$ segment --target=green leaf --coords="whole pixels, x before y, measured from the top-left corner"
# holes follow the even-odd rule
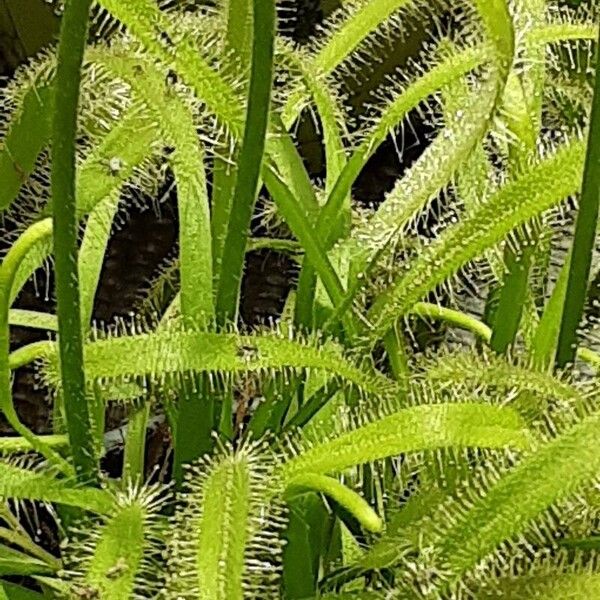
[[[210,213],[204,163],[204,154],[197,135],[193,115],[181,98],[167,89],[162,73],[151,64],[139,59],[117,54],[109,56],[101,53],[95,56],[98,61],[128,83],[153,116],[166,143],[175,148],[168,159],[173,171],[177,187],[179,227],[179,262],[181,305],[182,315],[189,326],[204,327],[214,318],[212,285],[213,281]]]
[[[79,289],[78,260],[79,247],[76,190],[76,145],[82,62],[87,39],[89,14],[92,0],[81,0],[77,3],[67,2],[62,18],[58,52],[52,119],[52,142],[51,189],[53,209],[53,222],[55,281],[61,362],[64,413],[70,440],[70,448],[76,474],[80,481],[96,480],[98,476],[95,449],[90,435],[91,425],[86,396],[86,387],[83,363],[83,338]]]
[[[344,257],[352,263],[351,281],[347,295],[331,321],[338,320],[351,305],[357,294],[369,279],[368,275],[382,253],[402,236],[403,230],[410,221],[426,203],[451,181],[454,175],[485,135],[497,98],[498,81],[494,78],[482,88],[465,97],[463,114],[455,124],[442,130],[417,161],[397,183],[371,218],[356,227],[349,238],[341,242],[338,249],[333,249],[331,253],[334,261]]]
[[[242,106],[237,95],[227,81],[222,78],[221,74],[214,70],[197,50],[195,42],[187,32],[177,34],[172,30],[171,23],[153,0],[134,0],[124,3],[119,0],[102,0],[98,3],[124,25],[134,37],[140,41],[149,54],[161,62],[167,68],[173,68],[193,89],[198,99],[207,105],[210,111],[238,138],[243,120]],[[164,43],[163,32],[171,39],[179,41],[173,49]]]
[[[556,353],[565,298],[568,278],[570,267],[570,253],[569,253],[560,272],[551,295],[545,307],[535,332],[531,348],[532,359],[535,365],[540,369],[547,369],[553,365]]]
[[[170,562],[172,569],[166,589],[168,598],[192,597],[204,600],[241,600],[246,597],[271,597],[273,582],[272,573],[280,561],[281,547],[276,535],[278,524],[276,503],[269,505],[269,498],[277,495],[278,484],[270,470],[269,457],[256,446],[247,446],[234,452],[230,451],[206,460],[191,468],[186,491],[172,523],[172,558]],[[261,556],[267,549],[269,554]]]
[[[563,310],[556,357],[557,367],[563,367],[574,360],[577,347],[577,333],[583,313],[587,294],[592,257],[592,252],[595,246],[597,225],[600,201],[600,143],[598,139],[600,135],[600,62],[596,67],[596,75],[588,142],[582,186],[576,223]]]
[[[92,488],[76,487],[70,480],[60,479],[48,473],[15,466],[5,461],[0,461],[0,496],[4,498],[35,500],[50,502],[76,507],[100,513],[105,513],[111,510],[114,503],[111,494],[104,490]]]
[[[336,240],[330,239],[331,221],[339,211],[344,198],[350,193],[352,186],[370,158],[387,137],[402,121],[409,112],[450,82],[457,80],[487,61],[493,56],[488,47],[480,46],[459,51],[454,51],[443,57],[420,77],[404,86],[392,101],[381,109],[381,113],[376,120],[375,126],[364,134],[364,138],[347,163],[328,198],[319,220],[319,230],[330,243]]]
[[[546,600],[587,600],[600,596],[600,575],[594,572],[568,573],[562,573],[558,569],[554,572],[550,571],[541,575],[527,575],[507,577],[494,582],[492,590],[486,590],[486,598],[495,599],[517,598],[521,600],[533,600],[542,598]]]
[[[87,343],[85,353],[86,371],[90,380],[127,380],[137,378],[162,379],[169,375],[180,377],[188,372],[244,372],[248,371],[265,372],[292,369],[315,369],[322,370],[351,384],[366,393],[378,396],[395,395],[401,392],[392,381],[377,373],[360,369],[346,359],[338,346],[332,342],[322,341],[315,343],[289,340],[276,335],[248,336],[193,331],[185,332],[167,330],[157,333],[113,338]],[[47,353],[47,379],[53,385],[59,384],[56,351]]]
[[[95,298],[113,222],[119,203],[119,195],[115,194],[107,197],[94,207],[90,214],[86,223],[85,231],[80,248],[78,264],[81,299],[81,326],[85,332],[89,329],[92,317]]]
[[[576,141],[563,147],[553,155],[547,158],[505,185],[489,198],[471,211],[456,225],[446,230],[436,240],[422,251],[404,276],[400,276],[375,302],[368,315],[373,325],[370,334],[372,339],[380,339],[398,318],[410,310],[415,303],[450,277],[471,260],[499,242],[514,228],[555,205],[578,191],[585,148],[584,142]]]
[[[152,553],[156,551],[157,519],[156,512],[161,503],[160,496],[155,490],[138,492],[134,490],[116,498],[109,514],[103,515],[101,519],[85,524],[82,537],[68,545],[63,553],[68,572],[75,574],[67,580],[75,597],[83,590],[99,598],[115,600],[129,600],[134,597],[149,597],[158,590],[160,576],[155,573],[150,574],[146,569]]]
[[[21,309],[10,309],[9,316],[9,325],[14,326],[46,330],[55,332],[58,331],[58,323],[56,315],[29,310]]]
[[[528,434],[523,421],[513,409],[473,403],[448,404],[422,405],[404,409],[323,442],[310,445],[297,456],[287,461],[282,468],[284,481],[289,482],[298,474],[306,472],[327,473],[342,471],[350,467],[405,453],[449,447],[468,447],[497,448],[510,447],[522,449],[528,447]]]
[[[17,196],[22,185],[32,172],[39,154],[49,141],[54,89],[51,85],[37,85],[33,84],[23,97],[22,103],[4,139],[0,153],[0,180],[2,184],[0,192],[0,213],[9,208]]]
[[[22,575],[24,576],[38,574],[51,574],[53,571],[48,564],[38,559],[0,543],[0,576],[7,576]]]
[[[341,483],[336,479],[314,473],[303,473],[295,476],[289,481],[288,486],[289,493],[293,493],[297,488],[302,488],[321,492],[332,499],[349,512],[361,523],[366,530],[373,532],[377,532],[381,531],[383,524],[381,519],[364,499],[354,491]]]
[[[546,372],[540,372],[522,365],[513,365],[507,359],[492,355],[486,356],[466,351],[463,351],[437,357],[433,360],[425,362],[422,366],[424,376],[437,385],[452,388],[458,386],[464,386],[479,390],[487,388],[494,388],[507,391],[512,390],[533,392],[539,400],[531,399],[527,401],[538,403],[538,408],[543,407],[552,399],[558,400],[569,403],[574,403],[583,399],[581,392],[574,387]],[[517,406],[520,400],[515,400]]]
[[[13,583],[2,581],[0,584],[0,600],[43,600],[44,596],[38,593],[20,586]],[[2,597],[2,593],[4,593],[4,597]]]
[[[600,416],[594,415],[587,418],[550,442],[540,446],[538,450],[526,456],[483,494],[473,497],[457,511],[444,507],[444,515],[431,516],[434,520],[442,518],[445,524],[436,539],[442,560],[451,580],[459,577],[500,544],[520,533],[547,509],[572,495],[584,484],[597,477],[600,470],[600,455],[596,441],[600,430]],[[447,519],[449,509],[455,517],[451,520]]]
[[[255,203],[265,148],[271,101],[271,92],[274,69],[274,51],[276,20],[276,10],[273,0],[253,0],[253,26],[251,66],[244,134],[237,163],[237,175],[220,271],[219,287],[216,303],[217,320],[222,325],[228,322],[236,322],[243,265],[250,225]]]
[[[78,170],[76,195],[78,213],[80,218],[91,212],[97,204],[106,198],[116,194],[124,184],[145,161],[155,153],[156,140],[159,138],[157,126],[145,113],[141,113],[139,105],[134,105],[122,118],[120,122],[109,132],[99,145],[92,150]],[[52,252],[52,239],[49,235],[40,239],[23,260],[15,277],[11,293],[11,303],[16,298],[24,285],[36,269],[42,266]],[[121,167],[117,173],[112,172],[108,165],[115,158],[119,159]]]

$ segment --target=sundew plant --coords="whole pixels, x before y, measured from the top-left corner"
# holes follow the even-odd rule
[[[595,76],[599,13],[596,2],[565,3],[533,0],[344,0],[305,43],[293,43],[288,34],[296,14],[293,4],[269,0],[66,0],[62,10],[60,41],[22,67],[1,90],[0,203],[3,253],[0,266],[0,408],[15,434],[0,437],[0,597],[12,600],[245,599],[587,599],[600,597],[600,416],[596,227],[600,186],[600,78]],[[160,203],[160,191],[169,181],[176,193],[178,236],[175,260],[162,266],[130,320],[98,324],[93,309],[109,240],[133,205]],[[240,318],[240,288],[248,257],[259,248],[288,255],[295,266],[282,313],[255,327]],[[354,198],[357,180],[379,148],[393,138],[403,170],[383,200],[369,207]],[[24,423],[13,389],[18,370],[32,365],[52,405],[52,434],[38,434]],[[108,410],[118,404],[125,413],[122,470],[107,469]],[[317,130],[326,168],[318,176],[307,170],[297,132],[308,121]],[[17,308],[26,281],[42,276],[53,291],[45,312]],[[385,77],[374,78],[389,50],[422,39],[422,48]],[[156,419],[163,420],[173,453],[157,462],[146,443]],[[416,122],[422,125],[417,159],[407,161],[403,141]],[[11,336],[17,327],[42,330],[41,341],[17,346]],[[381,79],[366,102],[351,102],[352,89]],[[59,541],[52,546],[29,525],[42,520]]]

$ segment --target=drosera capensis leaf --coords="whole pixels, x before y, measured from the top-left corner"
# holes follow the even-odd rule
[[[528,454],[485,492],[458,503],[457,511],[446,505],[434,519],[442,518],[445,524],[438,534],[437,545],[450,581],[455,580],[468,570],[474,567],[482,557],[505,541],[513,538],[555,504],[565,500],[582,486],[595,478],[600,470],[600,457],[595,443],[600,425],[600,418],[596,415],[591,415],[550,441]],[[447,519],[450,509],[456,518],[451,520]]]
[[[179,264],[182,316],[189,326],[204,327],[213,320],[214,314],[212,287],[213,282],[210,213],[204,163],[204,152],[196,134],[193,114],[178,95],[168,93],[162,74],[156,67],[141,60],[116,52],[112,55],[99,54],[96,60],[129,84],[154,117],[165,143],[174,148],[169,158],[177,187],[179,227]]]
[[[225,448],[212,458],[206,458],[189,468],[186,489],[173,521],[171,547],[176,561],[172,562],[173,569],[166,587],[166,597],[173,600],[181,598],[199,598],[203,600],[241,600],[248,597],[273,597],[281,558],[281,543],[276,536],[283,523],[282,509],[276,500],[279,486],[274,470],[273,459],[264,443],[246,445],[236,450]]]
[[[409,311],[414,304],[445,281],[471,260],[501,241],[511,230],[542,212],[555,206],[578,191],[586,145],[578,139],[564,146],[551,156],[541,161],[501,188],[456,225],[448,229],[421,253],[404,276],[400,276],[375,302],[368,315],[373,325],[370,335],[377,340],[390,328],[395,320]]]
[[[381,109],[381,115],[376,119],[374,127],[365,133],[363,140],[348,161],[329,196],[322,212],[322,223],[327,223],[339,210],[344,198],[348,195],[353,184],[369,159],[394,128],[398,127],[408,112],[449,83],[460,78],[488,61],[493,55],[489,48],[484,45],[453,52],[443,57],[420,77],[405,85],[389,103]]]
[[[339,320],[352,305],[355,297],[369,279],[369,274],[376,264],[380,255],[398,239],[402,237],[403,231],[419,211],[450,182],[460,165],[469,158],[474,147],[480,143],[486,132],[497,98],[497,80],[494,78],[465,98],[465,107],[460,118],[453,126],[443,129],[417,161],[395,185],[373,215],[366,222],[355,227],[349,237],[332,250],[332,256],[347,256],[352,264],[351,278],[347,293],[338,309],[331,317],[332,322]]]
[[[465,386],[466,388],[481,389],[489,388],[507,391],[531,392],[534,396],[526,394],[514,400],[511,405],[519,411],[525,410],[537,416],[542,413],[551,401],[560,401],[573,405],[584,401],[585,393],[547,372],[539,372],[535,368],[524,365],[512,364],[507,358],[491,355],[483,355],[466,351],[462,351],[436,357],[423,363],[421,368],[425,379],[443,387]]]
[[[36,223],[25,231],[11,247],[0,264],[0,408],[10,424],[17,433],[27,439],[33,448],[40,453],[66,473],[70,472],[71,466],[64,458],[53,449],[45,445],[42,440],[23,424],[13,404],[10,356],[10,342],[9,319],[10,297],[16,276],[24,258],[32,247],[36,246],[40,239],[47,239],[52,229],[52,222],[49,218]]]
[[[414,0],[374,0],[363,3],[357,11],[343,21],[335,33],[318,51],[314,59],[314,65],[317,70],[328,73],[336,69],[361,43],[369,35],[397,10],[411,3]]]
[[[160,589],[161,581],[152,570],[153,556],[160,552],[159,535],[160,520],[157,511],[164,502],[165,494],[159,489],[133,487],[116,495],[110,510],[93,521],[81,523],[64,552],[65,570],[74,574],[68,580],[72,594],[82,596],[86,592],[97,598],[116,600],[129,600],[133,598],[149,597]]]
[[[135,176],[136,170],[142,167],[147,160],[156,154],[156,140],[160,138],[158,128],[137,105],[132,107],[105,137],[99,145],[95,146],[78,169],[77,188],[77,210],[81,219],[107,197],[117,194],[129,179]],[[35,270],[41,267],[52,253],[52,237],[49,232],[45,237],[41,237],[24,258],[15,277],[11,292],[11,302],[15,300],[22,288]],[[109,168],[113,159],[118,159],[120,169],[116,173]]]
[[[528,448],[529,438],[524,422],[513,409],[473,403],[447,403],[416,406],[403,409],[321,443],[309,444],[301,454],[288,460],[282,467],[283,481],[291,481],[298,473],[311,472],[323,474],[342,471],[348,468],[403,453],[450,447],[469,447],[501,448],[508,447],[523,449]]]
[[[119,194],[114,194],[108,196],[93,208],[86,222],[84,235],[81,243],[78,261],[81,301],[81,326],[86,333],[90,326],[93,312],[94,301],[98,286],[106,250],[119,202]]]
[[[487,576],[475,575],[468,580],[478,593],[484,593],[486,598],[494,599],[507,598],[517,598],[525,600],[532,600],[540,598],[547,600],[586,600],[597,596],[600,591],[600,578],[597,572],[597,556],[583,553],[574,553],[569,557],[566,551],[558,550],[551,556],[518,560],[512,568],[501,567],[500,573]]]
[[[366,393],[377,396],[395,396],[402,391],[393,381],[371,369],[360,368],[344,357],[340,347],[335,342],[322,340],[314,344],[309,337],[306,341],[289,339],[275,335],[245,335],[196,331],[180,331],[167,329],[157,333],[110,338],[87,343],[85,351],[85,365],[90,380],[117,380],[154,379],[158,380],[191,372],[202,372],[218,374],[222,372],[270,372],[303,369],[318,369],[327,372]],[[55,352],[45,354],[47,359],[46,376],[52,385],[58,385],[57,356]]]
[[[569,252],[561,269],[553,290],[546,304],[533,338],[531,349],[532,360],[537,367],[541,369],[550,367],[554,362],[559,336],[566,291],[570,266],[570,254]]]
[[[326,170],[326,192],[329,193],[346,163],[346,154],[344,146],[344,139],[348,134],[336,89],[332,86],[331,82],[314,67],[311,60],[296,48],[292,49],[285,46],[279,52],[284,54],[285,60],[290,62],[293,69],[297,70],[316,110],[322,129]],[[281,118],[284,123],[292,122],[297,115],[297,106],[287,103]],[[292,112],[285,113],[286,107]]]
[[[3,183],[0,193],[0,213],[8,209],[17,196],[20,188],[34,168],[37,157],[50,140],[50,117],[54,91],[51,85],[38,85],[34,83],[23,97],[21,106],[12,122],[9,130],[3,141],[0,153],[0,179]]]
[[[72,479],[60,479],[55,472],[12,464],[9,459],[0,461],[0,497],[5,498],[10,498],[26,500],[36,500],[56,503],[79,508],[101,514],[110,512],[114,504],[113,497],[107,490],[89,487],[78,487]]]
[[[363,139],[345,165],[328,196],[317,223],[317,231],[327,252],[338,238],[347,237],[347,233],[339,226],[333,226],[343,210],[343,206],[351,191],[352,186],[370,158],[393,130],[400,125],[408,113],[445,85],[461,77],[483,64],[493,56],[488,46],[476,46],[447,54],[423,75],[403,86],[393,99],[387,101],[373,127],[367,130]],[[303,302],[303,279],[308,273],[301,273],[299,288],[299,301]],[[380,239],[384,237],[379,231]]]
[[[193,40],[184,35],[175,48],[169,47],[159,32],[166,31],[171,39],[177,40],[182,36],[173,34],[166,16],[158,7],[156,3],[148,0],[135,0],[125,3],[115,0],[101,0],[100,4],[126,27],[144,46],[148,52],[162,62],[165,66],[172,67],[193,87],[196,94],[225,125],[236,135],[240,133],[243,116],[237,96],[228,81],[224,80],[219,73],[211,67],[193,45]]]
[[[9,323],[11,326],[15,326],[52,331],[58,331],[58,324],[56,315],[31,310],[21,309],[10,309],[9,316]]]

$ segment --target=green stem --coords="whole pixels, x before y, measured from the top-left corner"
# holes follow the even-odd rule
[[[253,0],[253,36],[250,80],[244,137],[240,151],[237,177],[221,265],[219,288],[217,296],[217,321],[221,325],[236,318],[242,271],[249,230],[262,164],[269,118],[273,70],[274,43],[276,20],[276,12],[273,0]]]
[[[34,449],[67,473],[70,472],[70,465],[58,454],[22,424],[17,414],[12,401],[11,370],[19,366],[20,361],[15,361],[10,353],[9,311],[12,286],[19,268],[29,249],[37,244],[40,240],[52,234],[52,223],[49,218],[32,225],[20,236],[7,253],[0,267],[0,407],[13,429],[27,440]]]
[[[51,178],[54,230],[54,248],[57,306],[60,336],[59,341],[65,413],[76,475],[81,482],[98,481],[97,465],[86,396],[85,374],[83,364],[83,344],[78,276],[78,223],[76,207],[76,137],[82,61],[86,43],[91,0],[68,0],[63,14],[58,52],[52,134],[52,157]]]
[[[33,449],[32,444],[25,437],[19,436],[2,436],[0,439],[0,454],[11,454],[29,452]],[[62,434],[49,434],[42,436],[38,436],[38,440],[49,448],[61,450],[69,448],[69,441],[67,436]]]
[[[452,309],[442,307],[436,304],[422,302],[418,302],[412,307],[411,314],[424,318],[438,319],[454,325],[471,332],[487,342],[491,339],[492,331],[486,324],[462,312]]]
[[[19,348],[11,353],[8,358],[8,362],[10,370],[13,370],[31,363],[38,359],[42,358],[53,352],[55,347],[55,342],[48,340],[42,340],[44,341],[35,342]]]
[[[287,484],[288,490],[293,493],[299,488],[317,491],[322,493],[331,498],[353,515],[363,526],[367,530],[373,532],[377,532],[381,531],[383,524],[382,520],[366,501],[358,494],[338,481],[338,480],[328,476],[314,473],[306,473],[294,476]]]
[[[492,330],[484,323],[466,314],[456,310],[438,306],[430,303],[421,302],[414,305],[411,314],[425,318],[438,319],[457,326],[471,332],[479,337],[484,341],[489,343],[492,335]],[[581,347],[577,349],[577,356],[596,370],[600,370],[600,355],[587,348]]]
[[[584,310],[587,293],[590,269],[596,234],[600,194],[600,64],[597,59],[596,74],[588,143],[582,188],[572,248],[571,261],[559,336],[556,360],[557,367],[561,368],[574,361],[577,345],[577,332]]]

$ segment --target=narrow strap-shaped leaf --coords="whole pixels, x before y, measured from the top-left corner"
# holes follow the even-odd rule
[[[523,421],[513,409],[473,403],[449,404],[424,405],[404,409],[311,447],[288,461],[282,468],[284,480],[291,480],[296,474],[305,472],[324,473],[338,472],[357,465],[408,452],[437,449],[446,447],[527,448],[528,437]]]
[[[405,87],[389,105],[384,108],[374,128],[366,134],[364,139],[351,157],[335,184],[334,188],[328,198],[319,221],[321,230],[325,232],[330,228],[330,220],[340,210],[341,204],[368,160],[386,138],[391,131],[400,124],[408,112],[449,83],[462,77],[488,60],[493,56],[489,48],[479,46],[452,53]],[[330,233],[326,238],[329,242]]]
[[[423,367],[425,377],[429,380],[448,387],[465,385],[478,389],[490,387],[502,390],[514,390],[532,392],[538,396],[538,403],[543,405],[552,399],[573,403],[582,400],[582,394],[574,387],[544,372],[540,372],[521,366],[511,364],[504,358],[492,356],[483,357],[477,354],[469,352],[462,352],[440,357],[432,361],[427,361]]]
[[[538,223],[529,224],[532,231],[528,233],[517,232],[513,234],[515,238],[512,244],[506,244],[504,250],[504,270],[500,290],[492,289],[491,295],[498,293],[498,299],[490,319],[493,331],[490,345],[497,353],[504,353],[515,341],[521,323],[524,308],[530,295],[529,278],[539,227]],[[509,173],[518,173],[537,157],[537,134],[529,105],[529,100],[525,95],[524,85],[514,69],[509,75],[503,98],[504,122],[513,139],[508,148]],[[541,89],[534,92],[538,95],[542,94]]]
[[[347,134],[340,111],[338,99],[327,78],[318,71],[307,57],[297,49],[291,50],[285,46],[283,50],[285,59],[291,63],[294,70],[297,70],[301,77],[304,85],[311,98],[317,113],[322,130],[323,142],[325,150],[326,182],[326,192],[330,193],[333,186],[346,164],[346,156],[342,137]],[[285,105],[290,107],[293,112],[281,116],[283,123],[292,122],[297,115],[294,105]]]
[[[274,170],[269,168],[264,174],[265,180],[271,191],[279,209],[300,243],[304,249],[305,253],[321,279],[334,306],[338,306],[344,295],[344,290],[339,278],[328,257],[326,251],[303,210],[303,206],[297,202],[292,193]]]
[[[197,598],[201,600],[241,600],[248,597],[259,598],[274,597],[273,578],[281,559],[281,544],[277,535],[281,520],[277,503],[269,500],[279,492],[279,484],[273,476],[269,457],[257,448],[247,446],[235,452],[229,451],[212,459],[203,461],[191,468],[186,491],[173,522],[171,572],[165,596],[172,600],[179,598]],[[268,547],[268,555],[263,554]]]
[[[252,13],[253,27],[251,68],[244,133],[237,168],[237,175],[222,260],[216,304],[217,321],[221,324],[235,321],[238,310],[238,304],[243,265],[250,224],[255,202],[262,164],[269,119],[273,73],[274,45],[276,22],[276,12],[273,0],[254,0]]]
[[[600,200],[600,143],[598,139],[600,135],[600,62],[597,58],[595,83],[584,173],[571,256],[556,357],[557,366],[562,367],[574,360],[577,347],[577,332],[583,313],[587,294],[593,249],[595,244]]]
[[[370,34],[397,10],[411,3],[413,0],[372,0],[365,4],[347,20],[341,26],[330,39],[318,52],[314,60],[314,65],[316,69],[325,73],[330,73],[338,67],[360,44]]]
[[[123,459],[123,479],[126,481],[140,482],[144,480],[145,468],[146,432],[150,415],[151,402],[145,400],[141,406],[136,407],[130,414],[127,425],[127,431]]]
[[[24,437],[18,436],[2,436],[0,439],[0,455],[5,455],[29,452],[34,449],[29,441]],[[67,436],[62,434],[51,434],[38,437],[44,445],[50,448],[61,450],[68,449],[69,441]]]
[[[153,578],[147,570],[150,563],[150,554],[154,550],[152,536],[155,536],[157,499],[150,493],[145,497],[144,492],[134,492],[131,496],[127,495],[114,501],[110,513],[103,516],[101,522],[92,522],[87,525],[91,530],[84,533],[82,541],[76,541],[64,551],[64,559],[70,571],[75,571],[75,576],[70,579],[72,590],[75,596],[80,589],[99,598],[119,600],[128,600],[134,597],[150,597],[158,587],[156,573]]]
[[[50,236],[52,229],[52,223],[50,219],[45,219],[28,228],[13,244],[0,265],[0,408],[10,424],[17,433],[26,438],[33,448],[45,456],[52,462],[66,472],[70,472],[70,465],[54,450],[46,445],[22,423],[15,409],[12,397],[10,347],[9,316],[10,295],[14,285],[14,280],[23,259],[32,247],[36,246],[40,239],[46,239]]]
[[[2,184],[0,191],[0,213],[9,208],[16,197],[22,185],[33,170],[37,157],[49,141],[53,96],[54,91],[51,85],[42,85],[38,86],[34,84],[26,93],[4,140],[0,154],[0,180]]]
[[[0,600],[43,600],[44,596],[41,594],[13,583],[2,581],[0,584]],[[1,593],[5,594],[4,598],[2,597]]]
[[[417,302],[410,311],[410,314],[425,319],[433,319],[442,321],[473,333],[483,340],[489,342],[491,335],[491,329],[484,323],[463,312],[438,305],[438,304],[423,302]]]
[[[434,304],[422,302],[417,302],[409,313],[422,317],[441,320],[453,325],[471,332],[485,342],[489,342],[491,338],[491,329],[484,323],[471,316],[456,310],[450,309]],[[600,356],[588,348],[579,347],[577,351],[577,357],[586,362],[592,367],[596,369],[600,367]],[[554,336],[554,343],[558,334],[556,322],[550,329],[547,335],[550,337]],[[546,344],[545,336],[544,332],[544,341],[541,343]],[[547,343],[552,344],[551,340]]]
[[[554,363],[558,341],[567,285],[568,277],[570,266],[570,251],[561,269],[550,298],[547,302],[535,332],[531,348],[532,360],[537,367],[542,370],[550,367]]]
[[[182,317],[189,326],[203,327],[212,321],[214,315],[213,296],[212,248],[209,205],[204,163],[204,155],[198,139],[192,114],[178,96],[167,93],[161,72],[149,64],[144,64],[143,75],[139,75],[136,68],[141,61],[124,56],[98,56],[98,60],[128,83],[154,116],[166,143],[175,147],[169,158],[177,185],[179,228],[179,268]]]
[[[81,243],[78,263],[81,295],[81,326],[85,332],[89,327],[93,312],[94,300],[96,295],[107,246],[112,228],[113,221],[119,204],[119,197],[117,193],[109,196],[95,206],[87,220],[83,239]]]
[[[585,143],[575,140],[504,186],[456,225],[448,229],[432,244],[426,248],[412,264],[406,275],[400,277],[377,299],[369,313],[369,318],[373,324],[372,337],[377,340],[388,330],[396,319],[404,314],[428,292],[454,274],[469,261],[497,243],[512,229],[544,211],[556,205],[579,190]]]
[[[456,578],[472,567],[486,554],[521,531],[545,510],[577,491],[580,486],[598,476],[600,469],[600,455],[596,442],[600,429],[600,417],[594,414],[526,457],[488,489],[487,493],[473,497],[467,506],[461,506],[459,512],[452,511],[456,518],[450,521],[446,518],[449,507],[444,508],[445,515],[443,519],[446,524],[440,532],[439,545],[444,566],[450,574],[450,579]]]
[[[234,372],[297,369],[321,369],[354,385],[368,394],[379,396],[393,395],[400,392],[394,382],[379,374],[360,369],[346,359],[337,345],[332,342],[322,341],[315,343],[294,341],[273,335],[265,336],[253,336],[195,331],[181,332],[167,330],[160,333],[118,337],[87,343],[85,354],[86,371],[90,379],[107,379],[160,378],[170,375],[178,376],[187,372]],[[48,381],[54,385],[59,384],[56,351],[46,354],[48,360],[47,371]]]
[[[90,212],[102,200],[117,193],[138,167],[153,153],[159,135],[158,128],[137,105],[128,111],[117,125],[109,132],[101,143],[92,150],[78,170],[76,197],[79,217],[81,218]],[[11,303],[16,298],[23,286],[36,269],[41,267],[52,252],[52,235],[48,235],[38,240],[21,262],[11,290]],[[116,159],[121,168],[116,173],[109,168],[110,163]]]
[[[225,242],[237,174],[237,161],[239,154],[239,145],[235,143],[232,149],[227,139],[216,151],[212,170],[211,221],[214,286],[214,291],[218,290],[223,249]],[[249,70],[252,37],[251,0],[229,0],[224,11],[226,20],[225,46],[224,53],[228,60],[225,68],[234,74],[241,73],[246,74]]]
[[[120,0],[102,0],[98,3],[107,10],[127,28],[144,46],[150,53],[168,67],[172,67],[194,88],[199,100],[206,104],[219,119],[221,123],[229,128],[236,137],[240,133],[243,117],[238,97],[228,83],[209,65],[198,51],[192,40],[185,36],[181,39],[181,35],[172,32],[169,22],[153,0],[131,0],[125,3]],[[165,41],[164,33],[172,39],[179,41],[175,48],[169,47]]]
[[[492,582],[485,590],[485,598],[495,599],[517,598],[521,600],[537,600],[542,598],[546,600],[589,600],[600,595],[600,575],[590,570],[583,569],[579,571],[565,572],[557,568],[553,571],[549,569],[544,573],[527,575],[508,576]]]
[[[565,23],[550,23],[532,30],[528,36],[528,42],[533,43],[540,42],[538,43],[548,44],[569,41],[586,40],[584,39],[595,40],[597,37],[597,26],[588,24],[564,22]]]
[[[32,469],[18,467],[6,462],[0,461],[0,496],[4,498],[35,500],[72,506],[99,513],[105,513],[110,511],[114,504],[113,498],[109,492],[100,489],[84,487],[76,487],[72,481],[57,478],[50,474]]]
[[[4,545],[0,543],[0,576],[25,576],[50,574],[54,571],[48,564],[23,552]],[[0,598],[2,598],[1,591]]]
[[[496,102],[498,81],[494,80],[465,98],[463,114],[456,124],[443,130],[427,148],[418,160],[398,182],[375,213],[367,222],[356,227],[349,238],[341,243],[338,250],[333,250],[332,255],[348,256],[352,263],[352,276],[348,292],[341,306],[331,319],[338,320],[352,304],[354,299],[366,281],[380,254],[396,239],[400,237],[405,226],[426,203],[451,181],[456,171],[470,155],[474,147],[484,138]]]
[[[37,329],[42,329],[50,331],[58,331],[58,324],[56,316],[52,314],[38,312],[36,311],[21,309],[11,309],[9,313],[9,325]]]

